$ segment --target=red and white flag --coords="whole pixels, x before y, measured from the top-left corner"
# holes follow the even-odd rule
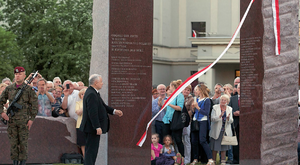
[[[205,73],[217,63],[221,58],[228,50],[232,44],[240,30],[241,26],[242,26],[254,0],[251,0],[251,1],[236,30],[231,39],[229,43],[225,49],[221,54],[215,61],[196,73],[191,76],[180,85],[171,95],[165,102],[164,104],[158,113],[149,121],[147,125],[146,130],[136,145],[142,147],[142,146],[146,139],[148,129],[155,118],[161,113],[163,109],[167,107],[170,103],[172,101],[190,84],[195,80]]]
[[[197,36],[197,34],[195,30],[192,30],[193,34],[192,33],[192,37],[196,38]]]
[[[274,32],[275,38],[275,51],[276,55],[280,55],[281,46],[280,33],[280,27],[279,10],[279,5],[278,0],[272,0],[272,3],[273,17]]]

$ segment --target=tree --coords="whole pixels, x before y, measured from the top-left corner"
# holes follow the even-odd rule
[[[78,81],[80,80],[86,83],[88,82],[89,71],[91,52],[92,28],[92,0],[25,0],[13,0],[11,1],[6,1],[3,11],[4,17],[4,21],[8,24],[5,28],[13,32],[17,37],[17,42],[20,48],[22,54],[25,58],[24,62],[28,64],[28,68],[25,70],[38,70],[46,79],[51,80],[58,75],[63,80],[70,79],[74,81]]]
[[[0,82],[3,78],[8,77],[11,79],[14,77],[13,70],[15,66],[23,61],[23,57],[20,54],[18,46],[16,40],[16,36],[11,32],[5,31],[1,26],[0,29],[0,57],[1,61],[0,70]]]

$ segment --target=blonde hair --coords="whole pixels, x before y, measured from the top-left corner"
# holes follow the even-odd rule
[[[186,88],[190,90],[191,92],[192,90],[192,86],[190,85],[189,84]]]
[[[233,89],[233,86],[230,84],[226,84],[222,87],[228,87],[231,91],[232,93]]]
[[[221,96],[220,99],[220,101],[223,97],[224,98],[227,100],[227,105],[230,101],[230,97],[226,94],[225,94]]]
[[[9,86],[8,85],[4,83],[1,83],[0,86],[0,88],[5,87]]]
[[[182,83],[182,81],[183,80],[179,79],[175,81],[170,82],[172,83],[170,84],[173,85],[176,90]]]
[[[63,90],[62,86],[58,86],[60,85],[56,86],[55,85],[55,90],[59,88],[63,91]]]
[[[86,89],[87,88],[84,88],[80,90],[78,95],[80,99],[84,99],[80,97],[80,95],[85,93]]]
[[[209,97],[209,93],[210,91],[207,87],[206,85],[203,84],[195,86],[197,87],[200,92],[201,90],[202,95],[205,97]]]

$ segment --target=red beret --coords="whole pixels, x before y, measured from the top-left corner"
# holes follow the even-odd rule
[[[15,67],[14,72],[15,73],[24,72],[26,70],[22,67],[18,66],[19,67]]]

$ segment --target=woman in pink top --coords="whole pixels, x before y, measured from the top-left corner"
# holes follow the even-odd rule
[[[157,134],[152,134],[151,139],[152,142],[151,147],[151,165],[155,165],[156,163],[156,162],[155,158],[160,156],[158,155],[161,154],[162,154],[162,150],[163,146],[157,142],[159,142],[159,135]]]

